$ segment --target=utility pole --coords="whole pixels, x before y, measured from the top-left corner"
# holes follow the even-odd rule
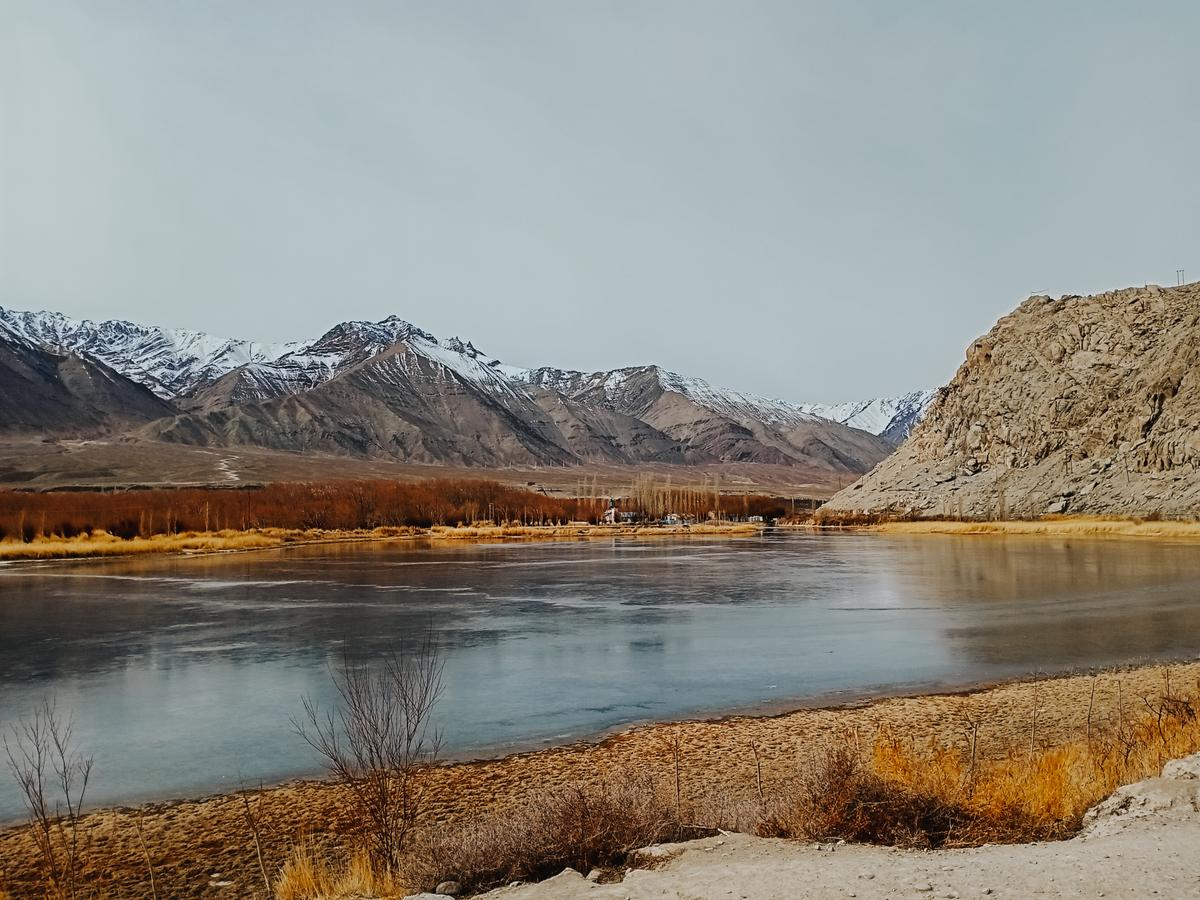
[[[1184,276],[1185,270],[1181,268],[1176,270],[1177,282],[1177,286],[1182,286],[1185,282]]]

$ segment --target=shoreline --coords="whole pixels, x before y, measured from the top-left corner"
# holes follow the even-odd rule
[[[373,529],[286,529],[269,527],[208,532],[187,532],[123,539],[101,531],[76,538],[37,538],[30,542],[0,539],[0,567],[13,564],[154,555],[193,556],[275,550],[307,546],[428,540],[432,542],[459,543],[562,541],[608,538],[638,538],[705,536],[748,536],[768,531],[826,533],[867,533],[906,536],[973,536],[1051,538],[1200,540],[1200,521],[1065,516],[1028,520],[973,521],[936,519],[863,523],[777,523],[704,522],[691,525],[531,525],[385,526]]]
[[[601,538],[637,538],[704,536],[747,536],[760,533],[764,528],[758,524],[721,522],[681,525],[445,526],[421,528],[403,526],[355,530],[284,529],[264,528],[215,532],[185,532],[178,535],[157,535],[146,538],[123,539],[101,532],[92,537],[71,539],[37,539],[32,542],[0,541],[0,564],[100,559],[135,556],[160,555],[194,556],[275,550],[306,546],[358,543],[393,543],[404,541],[458,542],[463,543],[587,540]]]
[[[980,754],[996,758],[1029,741],[1029,722],[1035,721],[1039,740],[1048,744],[1078,738],[1095,704],[1094,720],[1117,715],[1117,704],[1162,687],[1166,678],[1177,684],[1200,684],[1200,659],[1122,667],[1095,672],[1007,680],[987,686],[958,687],[932,692],[852,698],[837,704],[789,704],[789,709],[759,714],[732,712],[700,719],[630,725],[572,743],[467,759],[447,759],[429,771],[431,803],[426,824],[451,825],[481,811],[519,805],[535,794],[574,783],[595,783],[609,772],[645,772],[656,778],[671,778],[671,741],[680,741],[683,788],[689,796],[744,799],[754,794],[754,753],[761,754],[764,778],[770,784],[783,783],[799,762],[846,735],[867,736],[891,728],[915,745],[961,744],[966,717],[987,723],[980,733]],[[84,826],[106,848],[101,867],[120,896],[147,896],[139,879],[144,870],[136,830],[140,824],[169,861],[161,875],[180,888],[206,882],[211,871],[237,873],[250,884],[257,868],[244,826],[242,793],[229,791],[195,799],[151,802],[135,807],[113,807],[87,813]],[[346,813],[342,787],[321,778],[303,778],[248,792],[264,820],[271,865],[280,864],[290,846],[303,834],[317,846],[334,851],[354,828]],[[30,840],[26,826],[0,826],[0,868],[19,874],[30,871]]]

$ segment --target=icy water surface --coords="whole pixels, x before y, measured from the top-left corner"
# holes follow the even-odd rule
[[[105,805],[211,792],[317,773],[317,762],[288,726],[305,693],[329,700],[329,673],[347,644],[359,653],[380,654],[432,624],[444,646],[446,693],[438,712],[449,752],[465,756],[571,740],[635,722],[757,710],[1133,661],[1193,657],[1200,651],[1200,546],[1157,542],[771,533],[759,538],[604,541],[477,546],[343,545],[229,556],[153,558],[0,567],[0,718],[11,722],[49,695],[73,714],[78,742],[96,757],[91,801]],[[20,814],[11,778],[0,777],[0,822]]]

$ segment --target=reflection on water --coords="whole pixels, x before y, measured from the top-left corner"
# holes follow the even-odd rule
[[[347,646],[371,655],[415,639],[431,623],[445,648],[447,693],[439,712],[450,752],[467,755],[583,736],[635,721],[769,707],[835,694],[861,695],[933,684],[965,684],[1014,675],[1147,659],[1195,656],[1200,646],[1200,547],[1155,542],[853,535],[770,535],[742,540],[628,541],[457,547],[335,546],[221,557],[136,559],[0,569],[0,718],[12,721],[49,693],[74,714],[79,742],[97,757],[93,801],[109,803],[211,791],[312,773],[316,762],[288,728],[303,693],[329,698],[329,673]],[[17,798],[9,782],[0,780],[0,821],[17,815]]]

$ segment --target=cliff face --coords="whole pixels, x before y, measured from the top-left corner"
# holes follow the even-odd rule
[[[1005,517],[1068,513],[1200,516],[1200,283],[1174,288],[1148,286],[1089,296],[1031,297],[968,348],[966,359],[949,385],[940,391],[922,422],[898,451],[827,504],[832,511],[916,511],[929,516]]]

